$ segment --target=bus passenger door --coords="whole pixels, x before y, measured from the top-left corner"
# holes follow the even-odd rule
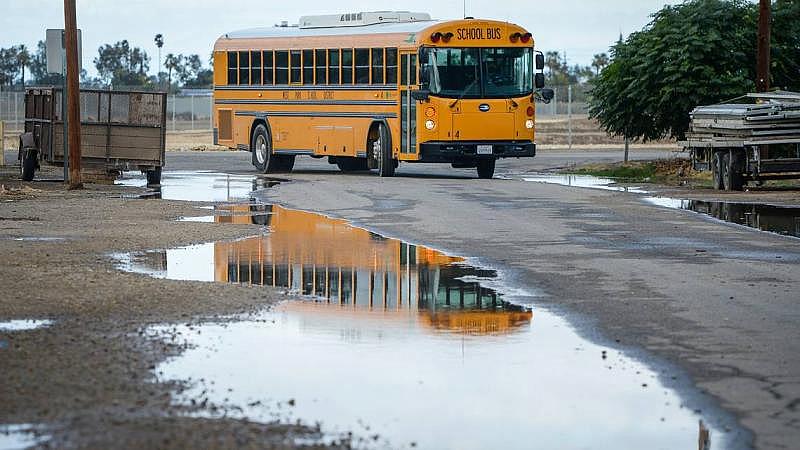
[[[417,159],[411,155],[417,155],[417,108],[416,101],[411,96],[411,91],[417,89],[417,53],[414,51],[400,51],[400,85],[399,85],[401,105],[400,123],[401,136],[400,159]]]

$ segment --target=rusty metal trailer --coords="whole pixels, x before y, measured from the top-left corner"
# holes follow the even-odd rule
[[[161,172],[165,160],[166,106],[166,92],[115,91],[109,90],[82,90],[80,96],[81,138],[81,167],[116,175],[123,171],[140,171],[146,174],[148,185],[160,184]],[[27,88],[25,96],[25,134],[21,140],[19,158],[23,179],[31,180],[40,162],[55,165],[64,165],[64,129],[62,117],[62,88]],[[23,141],[32,143],[23,147]]]
[[[749,180],[761,184],[764,180],[785,179],[800,179],[800,93],[784,92],[749,94],[741,98],[746,103],[730,103],[699,107],[692,111],[690,131],[682,145],[691,151],[693,163],[696,170],[712,170],[715,189],[742,190]]]

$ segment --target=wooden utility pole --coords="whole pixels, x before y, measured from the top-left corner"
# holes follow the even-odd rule
[[[82,189],[81,176],[81,143],[80,104],[78,46],[76,15],[76,5],[75,0],[64,0],[66,65],[67,67],[64,97],[66,96],[68,129],[68,135],[64,139],[68,139],[69,159],[69,177],[68,181],[69,189]]]
[[[757,73],[756,88],[757,92],[767,92],[770,88],[770,61],[771,57],[770,53],[771,39],[771,0],[760,0],[757,51]]]

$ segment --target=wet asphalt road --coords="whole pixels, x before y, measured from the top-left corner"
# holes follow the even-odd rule
[[[518,180],[476,180],[473,170],[455,170],[446,165],[401,165],[396,178],[382,179],[370,174],[341,174],[325,161],[299,157],[294,173],[280,176],[292,180],[266,191],[264,199],[291,207],[318,211],[350,220],[381,233],[473,258],[508,271],[515,284],[542,292],[541,304],[563,313],[584,336],[616,346],[664,368],[665,379],[686,372],[700,390],[709,393],[686,400],[689,407],[707,408],[716,403],[736,415],[747,429],[752,430],[757,448],[792,448],[800,438],[800,329],[797,325],[800,318],[800,240],[773,235],[715,221],[701,215],[644,204],[640,195],[525,182]],[[599,151],[585,152],[550,151],[531,160],[499,162],[497,174],[515,174],[546,170],[590,161],[603,162],[619,160],[620,152]],[[168,170],[209,170],[236,173],[254,173],[247,153],[168,153]],[[672,156],[669,151],[634,151],[633,158],[649,159]],[[737,444],[748,445],[749,437],[743,434]]]

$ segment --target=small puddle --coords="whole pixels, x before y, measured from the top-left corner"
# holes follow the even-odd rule
[[[763,204],[692,200],[658,197],[648,197],[643,199],[648,203],[669,208],[687,210],[703,214],[727,222],[742,225],[762,231],[775,233],[787,236],[800,237],[800,208]],[[645,194],[652,194],[641,187],[617,185],[618,180],[588,175],[577,175],[563,174],[550,175],[524,176],[523,181],[545,183],[576,187]]]
[[[52,325],[53,322],[50,320],[11,320],[7,321],[0,321],[0,331],[27,331],[45,327]]]
[[[36,445],[42,444],[50,438],[47,436],[38,435],[35,427],[31,425],[0,425],[0,449],[7,450],[27,449]]]
[[[544,174],[533,176],[523,176],[522,181],[552,184],[556,184],[565,186],[606,190],[613,191],[636,193],[644,194],[649,193],[640,187],[619,185],[617,180],[610,178],[605,178],[588,175],[556,174]]]
[[[676,209],[688,210],[709,216],[727,222],[741,225],[763,231],[770,232],[786,236],[800,237],[800,207],[786,207],[762,204],[740,203],[713,201],[687,200],[668,198],[646,198],[645,201],[655,205]]]
[[[66,240],[65,238],[57,237],[33,237],[27,236],[25,237],[7,238],[7,240],[19,241],[20,242],[61,242]]]
[[[138,194],[132,197],[205,202],[223,202],[248,198],[250,193],[259,189],[268,188],[281,182],[277,180],[251,175],[235,175],[222,173],[197,171],[171,171],[173,172],[163,172],[161,186],[157,188],[152,188],[143,194]],[[146,187],[146,179],[141,176],[127,175],[116,183],[120,185],[139,187]]]
[[[697,448],[700,419],[711,423],[712,448],[726,448],[740,435],[721,431],[731,420],[695,394],[688,407],[675,390],[663,384],[657,371],[617,350],[582,339],[565,320],[547,310],[531,309],[536,295],[507,287],[498,271],[474,266],[463,258],[386,237],[322,215],[271,206],[260,217],[251,215],[250,205],[242,205],[213,216],[217,222],[262,218],[268,233],[251,238],[115,256],[120,269],[162,278],[279,287],[301,295],[304,300],[285,301],[267,312],[228,323],[170,327],[183,335],[191,346],[185,353],[158,366],[155,371],[162,380],[205,380],[177,399],[186,402],[204,395],[217,404],[232,405],[240,416],[263,421],[275,421],[275,414],[262,405],[281,403],[291,405],[291,420],[321,424],[324,432],[334,435],[350,431],[379,447],[439,449],[500,448]]]

